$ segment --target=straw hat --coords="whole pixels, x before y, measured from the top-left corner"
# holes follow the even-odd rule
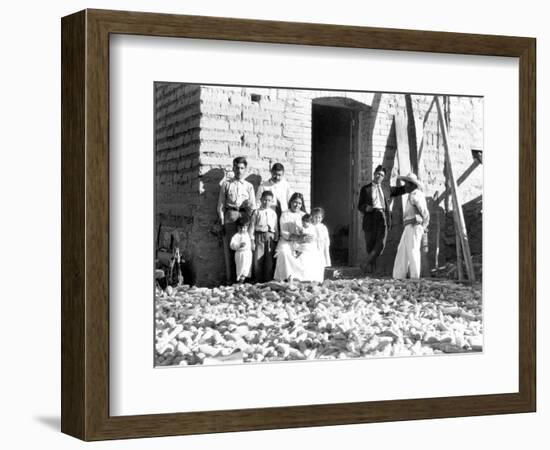
[[[410,182],[416,185],[419,189],[423,190],[423,186],[421,182],[418,178],[416,174],[412,173],[407,174],[409,175],[403,176],[398,176],[396,179]]]

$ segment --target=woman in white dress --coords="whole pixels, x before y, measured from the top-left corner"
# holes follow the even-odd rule
[[[304,200],[302,194],[298,193],[294,193],[289,200],[288,210],[283,212],[280,219],[280,237],[276,252],[276,266],[274,276],[275,280],[282,281],[294,278],[300,278],[302,275],[302,267],[295,255],[293,243],[297,242],[302,243],[314,241],[311,236],[302,236],[301,231],[301,222],[302,216],[306,213]]]

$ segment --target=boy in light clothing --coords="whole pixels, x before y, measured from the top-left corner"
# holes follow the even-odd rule
[[[232,236],[230,243],[230,247],[235,253],[236,276],[237,282],[242,283],[251,276],[252,250],[251,240],[248,232],[249,222],[244,218],[239,218],[236,222],[238,232]]]

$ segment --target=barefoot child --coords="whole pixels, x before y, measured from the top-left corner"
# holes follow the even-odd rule
[[[324,218],[324,211],[322,207],[312,208],[312,219],[313,225],[316,231],[316,238],[318,249],[320,253],[323,260],[324,267],[331,267],[330,248],[330,239],[327,227],[322,223]]]
[[[252,260],[252,253],[251,240],[248,231],[249,222],[246,219],[242,218],[237,219],[236,223],[238,231],[232,238],[230,242],[230,248],[235,251],[236,281],[240,283],[244,282],[246,278],[250,277]]]
[[[278,238],[278,221],[277,214],[271,206],[274,200],[274,196],[272,192],[268,190],[264,190],[261,195],[260,200],[260,207],[254,211],[249,232],[252,241],[253,259],[253,274],[256,282],[264,283],[273,279],[274,269],[274,259],[275,245]]]

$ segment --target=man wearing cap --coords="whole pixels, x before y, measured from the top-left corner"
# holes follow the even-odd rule
[[[236,281],[236,271],[234,253],[230,247],[231,238],[237,231],[236,221],[249,210],[254,209],[255,203],[255,199],[254,188],[252,184],[245,180],[245,176],[247,168],[247,160],[243,157],[238,157],[233,160],[233,169],[234,177],[223,181],[220,188],[217,209],[218,216],[223,229],[223,241],[227,281],[232,282]]]
[[[372,182],[362,187],[359,198],[358,209],[363,215],[362,227],[364,232],[367,255],[364,265],[366,271],[374,271],[376,266],[376,261],[378,257],[382,252],[385,246],[388,231],[391,227],[391,207],[392,197],[403,195],[405,192],[405,186],[393,187],[383,184],[386,173],[385,168],[380,165],[375,168]]]
[[[411,173],[397,178],[405,182],[405,190],[409,193],[403,214],[403,221],[404,227],[394,264],[393,273],[393,278],[400,279],[406,278],[408,272],[411,279],[416,279],[420,277],[421,261],[421,247],[422,237],[427,229],[430,217],[425,197],[422,191],[422,185],[420,181],[414,173]]]

